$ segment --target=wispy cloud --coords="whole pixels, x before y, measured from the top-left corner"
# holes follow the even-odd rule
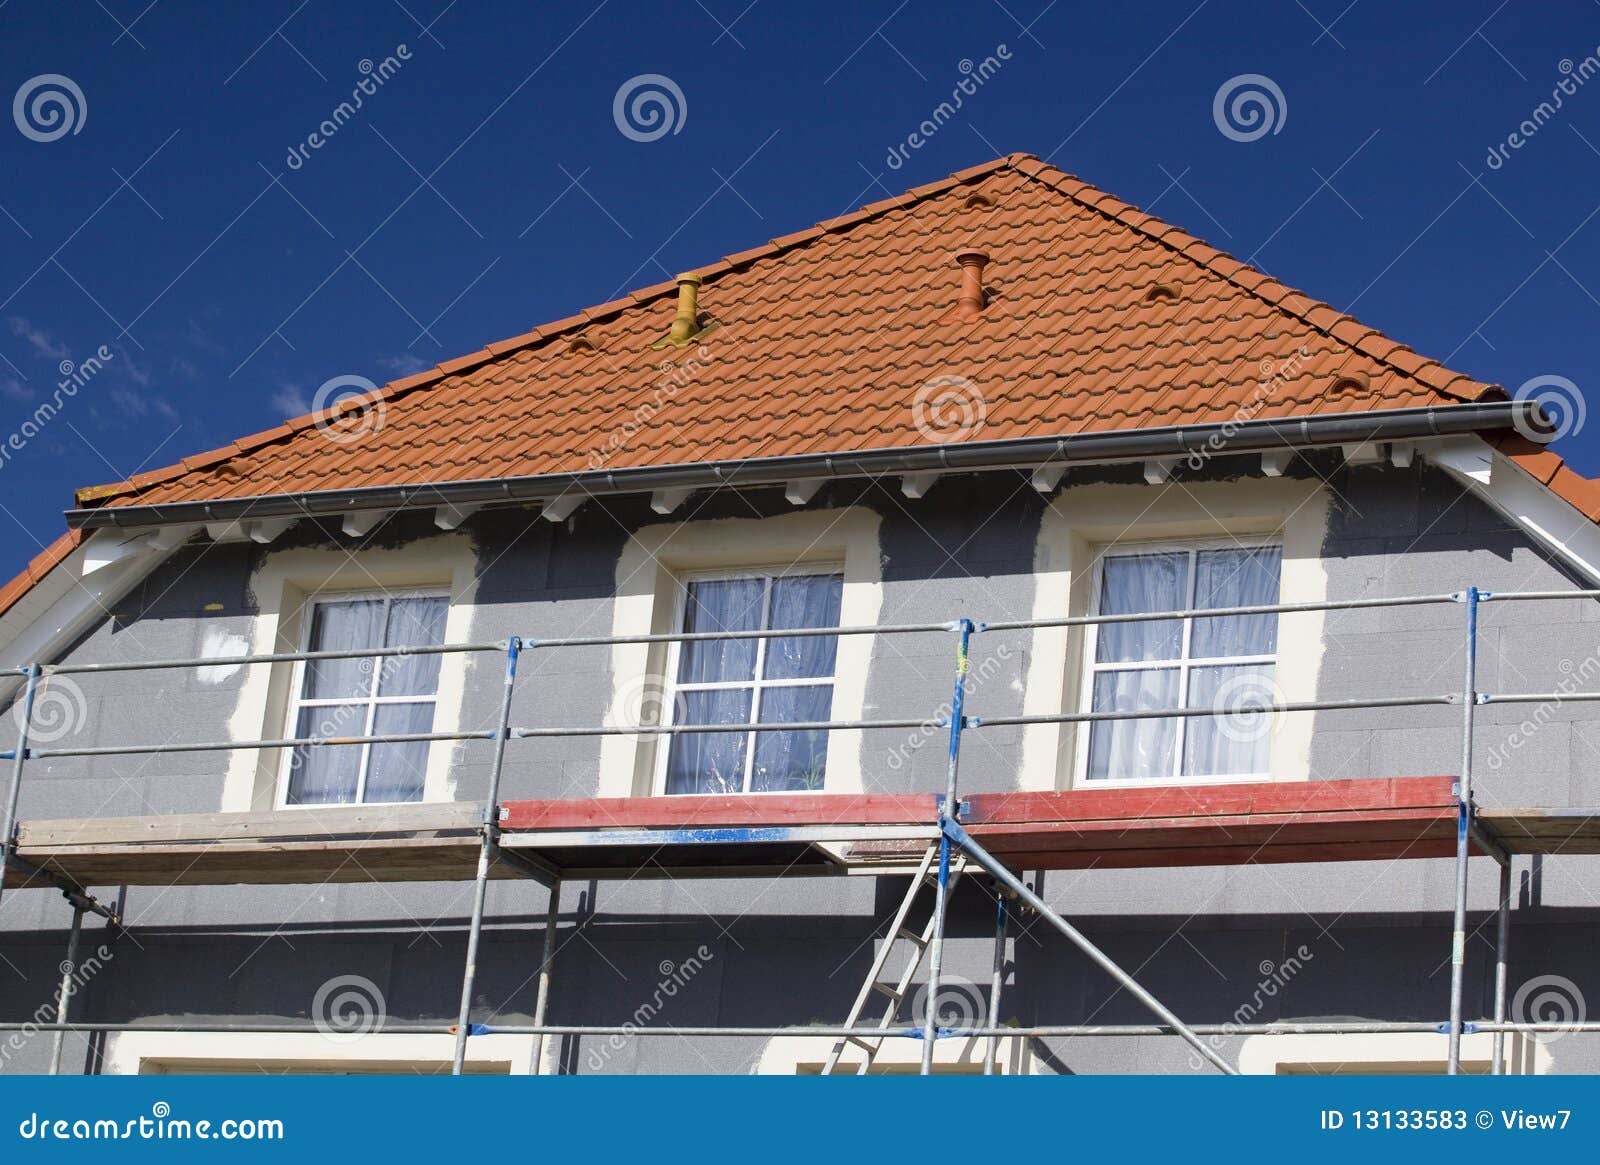
[[[71,355],[69,349],[44,329],[19,316],[8,317],[7,323],[12,334],[22,339],[41,357],[56,362],[66,359]]]
[[[312,404],[304,389],[298,386],[285,383],[270,398],[270,403],[281,414],[286,417],[301,416],[312,412]]]
[[[434,366],[433,362],[427,361],[408,352],[379,357],[376,364],[389,376],[397,379],[412,375]]]

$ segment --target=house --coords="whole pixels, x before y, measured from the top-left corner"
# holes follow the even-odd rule
[[[448,1071],[464,1001],[466,1071],[664,1072],[821,1070],[841,1037],[794,1029],[922,1022],[915,992],[940,948],[939,1028],[1013,1027],[1030,1034],[845,1042],[843,1062],[955,1071],[1188,1072],[1215,1054],[1247,1071],[1443,1070],[1446,1018],[1575,1021],[1594,990],[1596,842],[1583,809],[1600,803],[1600,704],[1582,701],[1600,668],[1600,490],[1543,446],[1536,407],[1439,364],[1033,157],[1012,154],[152,473],[79,492],[64,535],[0,593],[0,665],[10,669],[17,839],[0,912],[3,1018],[29,1026],[2,1057],[13,1072],[51,1066],[56,970],[71,940],[70,1019],[133,1029],[65,1032],[62,1071]],[[1456,1056],[1464,1070],[1593,1072],[1600,1044],[1565,1030],[1461,1031]],[[935,924],[909,875],[949,821],[1006,858],[1025,895],[996,935],[997,874],[969,860]],[[1501,977],[1493,863],[1456,856],[1465,717],[1473,775],[1460,853],[1502,855],[1515,939]],[[1055,914],[1184,1021],[1190,1038],[1150,1031],[1146,1000],[1091,961]],[[960,812],[936,818],[953,773],[958,743]],[[876,965],[897,942],[913,973]]]

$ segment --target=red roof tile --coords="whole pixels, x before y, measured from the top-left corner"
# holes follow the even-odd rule
[[[20,573],[0,588],[0,615],[8,610],[17,602],[36,584],[73,552],[83,542],[84,532],[80,530],[72,530],[63,534],[31,560]]]

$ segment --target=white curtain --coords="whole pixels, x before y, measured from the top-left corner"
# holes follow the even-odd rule
[[[673,702],[679,724],[781,723],[825,721],[831,714],[832,683],[798,684],[793,680],[832,680],[837,652],[836,636],[788,636],[760,642],[753,639],[685,643],[681,649],[678,682],[685,686]],[[669,748],[666,787],[667,793],[704,793],[820,789],[826,762],[827,732],[810,730],[787,732],[681,734],[674,736]],[[695,581],[688,590],[684,631],[689,632],[833,627],[838,625],[843,581],[837,574]]]
[[[437,692],[440,657],[434,654],[307,661],[294,733],[301,737],[413,734],[432,731],[435,705],[430,699],[375,703],[374,698],[427,697]],[[429,746],[426,741],[375,745],[303,746],[292,752],[287,801],[292,804],[353,803],[362,789],[363,763],[366,777],[363,799],[368,802],[415,801],[422,797]],[[367,648],[436,645],[443,641],[448,602],[443,596],[404,596],[395,598],[327,601],[313,606],[309,651],[343,651]]]
[[[1153,710],[1178,706],[1187,684],[1186,707],[1224,707],[1231,714],[1217,717],[1163,718],[1096,722],[1090,728],[1088,779],[1163,779],[1177,774],[1196,776],[1244,775],[1265,772],[1270,744],[1270,714],[1250,715],[1248,709],[1272,702],[1273,665],[1268,659],[1276,650],[1277,615],[1194,617],[1185,650],[1184,619],[1100,625],[1090,707],[1097,712]],[[1162,552],[1110,556],[1103,561],[1100,614],[1122,614],[1274,604],[1278,601],[1281,551],[1277,546]],[[1235,660],[1201,667],[1203,660]]]

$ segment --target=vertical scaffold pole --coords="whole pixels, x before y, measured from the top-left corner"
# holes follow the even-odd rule
[[[1458,824],[1455,895],[1451,955],[1450,1012],[1447,1074],[1459,1074],[1462,1031],[1467,902],[1472,804],[1472,775],[1475,710],[1477,701],[1476,678],[1479,590],[1472,585],[1463,594],[1466,611],[1464,680],[1462,694],[1461,758],[1458,791]]]
[[[945,924],[949,893],[950,842],[948,838],[941,833],[929,975],[924,1020],[921,1074],[928,1075],[932,1072],[938,1021],[938,997],[942,967]],[[946,793],[941,808],[941,818],[955,819],[959,816],[958,781],[961,736],[964,728],[964,697],[969,664],[970,637],[976,626],[970,619],[962,618],[952,625],[958,636],[957,664],[953,687],[949,732]]]
[[[1493,1019],[1499,1024],[1506,1020],[1512,881],[1512,864],[1510,854],[1505,854],[1501,863],[1499,882],[1499,898],[1497,912],[1496,963]],[[1502,1074],[1506,1071],[1504,1061],[1505,1031],[1498,1030],[1493,1034],[1492,1049],[1493,1061],[1492,1074]]]
[[[66,957],[60,968],[62,973],[55,1019],[59,1025],[70,1021],[70,1003],[75,991],[75,977],[85,908],[74,902],[74,911],[69,933]],[[54,1034],[50,1071],[49,1075],[59,1075],[66,1031],[58,1029]]]
[[[2,893],[6,874],[10,868],[15,842],[22,773],[27,754],[33,708],[41,669],[37,663],[28,667],[20,706],[21,712],[3,818],[0,822],[0,893]]]
[[[996,924],[993,963],[987,1014],[987,1026],[999,1027],[999,1011],[1003,984],[1008,915],[1008,909],[1005,894],[996,887]],[[988,1038],[984,1059],[984,1075],[994,1075],[999,1041],[999,1035],[992,1035]]]
[[[496,847],[499,828],[499,797],[506,745],[510,732],[511,707],[519,656],[524,644],[514,635],[507,644],[506,666],[498,726],[482,824],[480,851],[477,868],[454,1052],[452,1074],[460,1075],[464,1069],[467,1040],[470,1033],[470,1016],[486,899],[488,875]]]
[[[541,962],[533,1021],[535,1026],[543,1026],[546,1022],[548,1002],[549,998],[562,883],[558,878],[550,886]],[[532,1073],[537,1075],[542,1073],[544,1049],[546,1036],[542,1033],[535,1037]]]

